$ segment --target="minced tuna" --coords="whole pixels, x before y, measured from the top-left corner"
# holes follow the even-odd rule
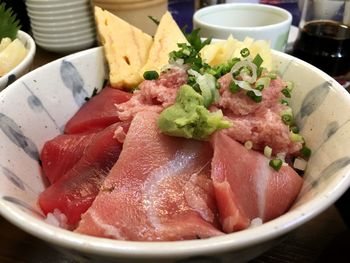
[[[223,111],[224,115],[233,122],[232,127],[224,131],[234,139],[243,143],[250,140],[253,144],[253,148],[257,150],[263,150],[266,145],[273,149],[273,154],[281,153],[290,154],[297,154],[302,146],[302,142],[295,142],[291,140],[290,135],[289,127],[282,121],[281,114],[287,107],[279,102],[284,96],[281,91],[286,85],[279,77],[271,81],[270,86],[262,91],[262,101],[258,103],[249,98],[243,89],[237,93],[233,93],[228,89],[232,79],[229,73],[219,79],[221,97],[215,106]]]
[[[139,86],[139,90],[136,90],[134,94],[130,100],[124,103],[116,105],[118,117],[122,120],[131,120],[138,112],[147,111],[151,111],[159,113],[165,108],[175,103],[176,95],[177,91],[181,85],[187,83],[187,79],[188,77],[185,69],[177,67],[175,67],[161,74],[157,80],[146,80],[142,82]]]

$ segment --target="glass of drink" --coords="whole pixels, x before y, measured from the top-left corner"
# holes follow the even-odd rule
[[[304,0],[302,13],[299,28],[299,34],[293,48],[293,55],[302,59],[319,68],[333,77],[343,76],[350,72],[350,0]]]

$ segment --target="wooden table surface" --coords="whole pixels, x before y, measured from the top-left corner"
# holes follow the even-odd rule
[[[289,234],[285,240],[273,248],[251,261],[251,263],[259,263],[280,262],[284,263],[291,262],[305,263],[314,262],[350,262],[350,229],[346,227],[338,211],[335,206],[331,206],[330,208],[309,222],[303,225]],[[73,263],[74,261],[57,251],[48,244],[26,233],[0,217],[0,263],[12,263],[16,262],[31,263]],[[38,48],[33,67],[34,68],[39,67],[63,55],[43,51],[42,49]]]

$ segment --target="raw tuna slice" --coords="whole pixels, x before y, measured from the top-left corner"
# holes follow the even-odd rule
[[[97,236],[123,240],[146,241],[177,240],[203,238],[223,234],[218,229],[216,208],[212,183],[210,179],[210,161],[213,154],[209,143],[166,136],[160,133],[157,127],[156,121],[159,115],[150,111],[136,114],[127,133],[120,157],[101,187],[101,191],[88,211],[83,215],[76,232]]]
[[[69,226],[74,227],[80,219],[81,215],[88,209],[95,198],[103,181],[118,158],[122,148],[122,143],[115,138],[115,131],[122,126],[125,132],[129,128],[127,124],[116,123],[96,134],[89,146],[85,150],[83,155],[79,161],[63,176],[56,182],[50,186],[43,192],[39,195],[39,204],[42,210],[46,214],[57,209],[67,217]]]
[[[117,114],[116,104],[119,104],[127,101],[131,98],[132,94],[116,89],[111,88],[107,86],[97,95],[92,98],[85,104],[81,108],[67,123],[65,127],[65,133],[69,134],[76,133],[88,132],[93,131],[99,131],[116,122],[119,121]]]
[[[212,138],[212,142],[214,150],[214,156],[212,162],[212,178],[222,226],[224,231],[228,233],[246,228],[254,218],[260,218],[265,222],[277,217],[287,211],[293,203],[299,192],[303,182],[299,175],[290,166],[283,166],[278,172],[269,166],[269,159],[262,154],[253,150],[249,150],[239,143],[232,139],[223,132],[216,132]]]
[[[95,133],[90,134],[74,134],[68,135],[66,134],[60,135],[51,140],[46,142],[41,153],[41,158],[43,171],[45,175],[49,180],[50,183],[52,184],[65,174],[67,171],[71,169],[82,156],[86,147],[90,144]]]

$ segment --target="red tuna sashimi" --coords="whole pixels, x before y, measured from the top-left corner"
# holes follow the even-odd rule
[[[74,227],[80,219],[81,215],[88,209],[95,198],[103,181],[118,158],[122,148],[122,143],[115,138],[115,132],[118,127],[123,127],[124,131],[128,129],[128,124],[124,124],[116,123],[97,133],[79,161],[63,176],[56,182],[43,191],[39,197],[39,204],[42,210],[46,214],[57,209],[64,214],[67,218],[69,226]]]
[[[224,231],[228,233],[248,227],[252,219],[256,218],[260,218],[265,222],[279,216],[288,210],[295,200],[299,192],[303,182],[302,178],[289,166],[282,166],[278,172],[269,166],[269,159],[259,152],[253,150],[249,150],[239,143],[232,139],[223,132],[216,132],[212,137],[212,142],[214,150],[214,154],[212,162],[212,178],[222,226]]]
[[[43,171],[45,175],[49,180],[52,185],[55,182],[75,165],[82,156],[86,147],[90,144],[95,133],[90,134],[72,134],[70,135],[66,134],[60,135],[51,140],[46,142],[41,152],[41,158]]]
[[[156,121],[159,115],[151,111],[138,113],[134,118],[125,139],[123,150],[117,162],[104,182],[100,192],[92,205],[82,217],[76,232],[97,236],[123,240],[146,241],[177,240],[203,238],[223,234],[217,228],[217,214],[212,183],[210,179],[210,162],[212,155],[212,150],[209,143],[167,136],[160,133],[157,126]]]
[[[128,101],[133,94],[126,92],[106,86],[100,93],[93,97],[79,109],[79,110],[67,123],[65,127],[65,133],[69,134],[86,132],[95,131],[99,131],[116,122],[119,121],[117,114],[116,104],[119,104]]]

